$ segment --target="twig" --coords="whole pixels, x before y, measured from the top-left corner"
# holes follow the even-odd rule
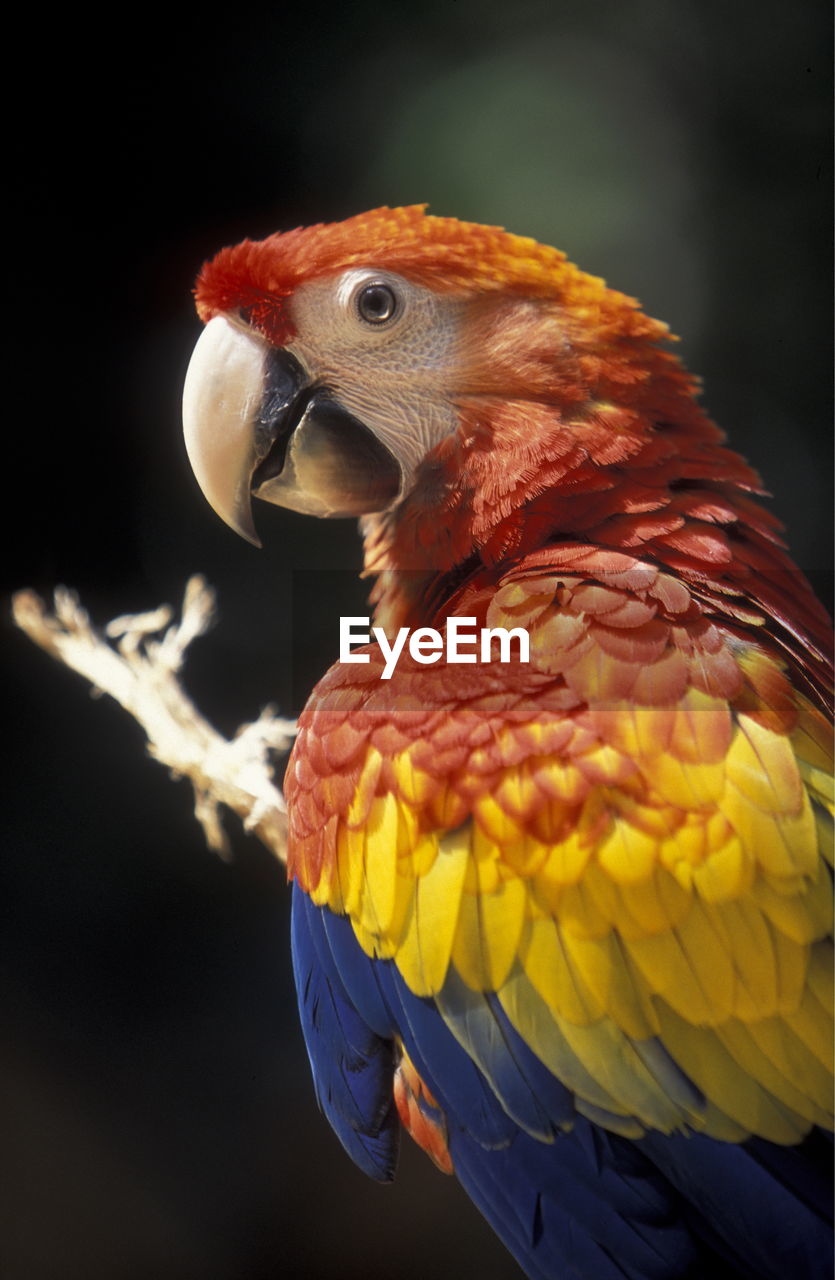
[[[202,577],[194,576],[187,583],[180,622],[171,624],[173,610],[167,605],[148,613],[119,617],[108,624],[103,634],[92,625],[75,592],[59,587],[54,594],[54,613],[50,613],[43,600],[32,590],[18,591],[13,600],[13,621],[41,648],[86,678],[97,690],[111,695],[139,722],[148,739],[148,752],[176,776],[188,776],[194,789],[195,813],[210,848],[227,857],[228,842],[220,820],[219,804],[230,808],[282,861],[286,861],[286,809],[269,760],[270,752],[287,752],[295,730],[294,722],[279,717],[267,706],[255,722],[242,726],[231,740],[224,739],[197,711],[177,679],[190,643],[209,629],[214,614],[215,594]]]

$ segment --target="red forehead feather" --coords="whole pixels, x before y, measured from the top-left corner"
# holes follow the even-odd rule
[[[576,306],[616,306],[619,312],[631,310],[635,304],[569,264],[560,251],[498,228],[425,214],[425,205],[391,208],[383,207],[337,223],[300,228],[221,250],[200,272],[195,291],[198,313],[205,322],[219,312],[235,308],[247,309],[253,321],[281,342],[291,333],[282,304],[302,282],[361,266],[391,270],[444,293],[466,294],[499,289],[535,297],[550,296]]]

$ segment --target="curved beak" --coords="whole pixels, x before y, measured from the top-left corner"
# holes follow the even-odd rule
[[[183,400],[184,435],[188,456],[200,488],[216,513],[233,529],[255,545],[261,546],[252,518],[251,495],[308,514],[323,516],[356,516],[382,510],[399,495],[402,476],[397,460],[366,426],[344,410],[325,388],[314,385],[300,363],[288,350],[277,349],[249,329],[221,314],[209,321],[195,347],[185,380]]]

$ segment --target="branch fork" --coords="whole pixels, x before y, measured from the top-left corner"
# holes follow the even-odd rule
[[[139,723],[147,738],[147,752],[177,776],[189,777],[194,791],[194,810],[209,847],[225,858],[230,850],[221,820],[220,806],[231,808],[280,860],[286,862],[286,807],[271,764],[271,754],[289,751],[295,731],[295,722],[279,717],[273,708],[266,706],[256,721],[241,726],[232,739],[227,740],[210,725],[190,701],[178,678],[190,645],[213,625],[216,593],[201,576],[193,576],[186,585],[180,620],[173,622],[174,612],[167,604],[149,612],[115,618],[101,631],[93,626],[76,593],[60,586],[55,592],[52,612],[34,590],[22,590],[13,597],[13,617],[17,626],[45,651],[87,679],[96,694],[108,693]]]

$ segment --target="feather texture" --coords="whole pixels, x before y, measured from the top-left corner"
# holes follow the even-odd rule
[[[316,773],[290,773],[291,813],[320,814],[320,825],[296,834],[293,869],[297,881],[324,910],[339,913],[368,961],[385,964],[413,1038],[407,1044],[445,1111],[451,1158],[462,1151],[475,1199],[487,1198],[500,1218],[498,1183],[477,1165],[471,1142],[504,1152],[477,1124],[466,1140],[455,1135],[465,1109],[459,1096],[448,1102],[443,1089],[459,1070],[438,1043],[442,1026],[480,1074],[479,1097],[496,1100],[519,1134],[552,1146],[587,1121],[622,1139],[700,1134],[727,1147],[754,1137],[789,1148],[832,1120],[831,950],[832,904],[828,858],[814,810],[825,807],[828,736],[823,716],[789,689],[779,658],[706,627],[686,591],[667,589],[652,597],[653,574],[634,579],[632,590],[588,577],[518,572],[493,593],[486,616],[491,626],[527,625],[531,635],[533,664],[469,672],[467,700],[454,697],[455,668],[401,667],[402,722],[392,708],[390,748],[379,729],[373,685],[335,669],[302,720],[298,754],[312,736],[327,754],[329,725],[339,733],[350,696],[355,785],[344,811],[322,802]],[[336,858],[330,860],[316,832],[337,818]],[[505,1220],[504,1237],[530,1270],[530,1258]],[[637,684],[625,670],[660,668],[658,680]],[[309,780],[308,803],[293,806],[302,779]],[[683,1156],[665,1157],[677,1179]],[[351,898],[343,865],[360,888]],[[645,1258],[635,1275],[656,1274]]]
[[[402,468],[401,496],[361,521],[376,624],[388,632],[468,617],[483,627],[527,630],[531,660],[427,665],[404,653],[390,681],[377,645],[365,649],[366,665],[337,664],[318,685],[303,714],[286,781],[295,969],[302,1020],[320,1103],[352,1158],[378,1179],[392,1175],[397,1118],[443,1170],[452,1168],[531,1277],[819,1276],[829,1271],[827,1204],[817,1180],[832,1115],[832,794],[830,630],[828,620],[782,545],[778,521],[759,505],[760,481],[698,405],[696,383],[665,344],[666,327],[547,247],[495,228],[431,217],[417,207],[386,209],[225,249],[203,270],[196,289],[199,313],[254,330],[257,347],[285,345],[317,390],[364,421]],[[396,302],[391,325],[362,326],[353,288],[380,272]]]

